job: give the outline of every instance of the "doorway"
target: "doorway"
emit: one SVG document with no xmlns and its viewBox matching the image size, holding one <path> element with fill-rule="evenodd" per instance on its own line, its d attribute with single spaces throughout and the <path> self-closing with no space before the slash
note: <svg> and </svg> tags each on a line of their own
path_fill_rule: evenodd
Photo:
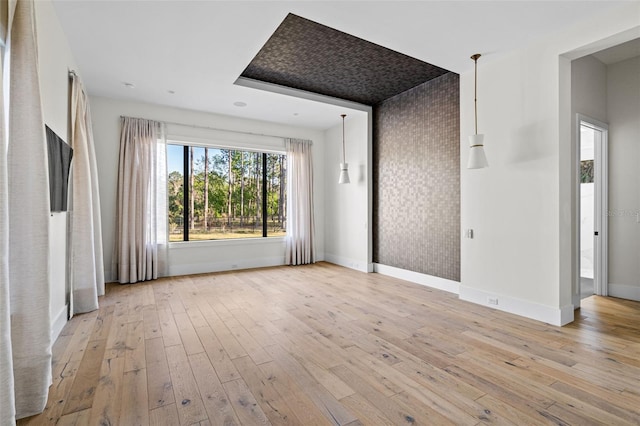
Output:
<svg viewBox="0 0 640 426">
<path fill-rule="evenodd" d="M 607 183 L 607 154 L 608 128 L 606 124 L 582 115 L 578 114 L 577 120 L 578 128 L 578 168 L 579 230 L 578 234 L 579 254 L 579 293 L 581 299 L 594 295 L 608 296 L 607 249 L 608 206 Z"/>
</svg>

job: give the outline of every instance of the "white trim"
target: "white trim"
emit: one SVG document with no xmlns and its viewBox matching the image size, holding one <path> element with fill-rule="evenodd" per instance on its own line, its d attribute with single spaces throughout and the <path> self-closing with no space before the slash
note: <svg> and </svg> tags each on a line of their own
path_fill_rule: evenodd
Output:
<svg viewBox="0 0 640 426">
<path fill-rule="evenodd" d="M 572 304 L 561 307 L 554 307 L 530 302 L 525 300 L 488 292 L 461 285 L 460 288 L 460 299 L 506 312 L 525 317 L 557 326 L 566 325 L 574 320 L 574 307 Z M 489 298 L 497 299 L 498 304 L 494 305 L 488 303 Z"/>
<path fill-rule="evenodd" d="M 368 261 L 367 272 L 374 272 L 373 254 L 374 248 L 373 244 L 374 240 L 373 233 L 373 226 L 370 224 L 374 224 L 373 213 L 374 209 L 373 202 L 374 199 L 373 184 L 373 110 L 371 107 L 367 114 L 367 165 L 366 169 L 367 177 L 367 259 Z"/>
<path fill-rule="evenodd" d="M 573 60 L 584 57 L 608 48 L 613 47 L 626 42 L 640 37 L 640 26 L 636 26 L 629 29 L 605 38 L 596 41 L 584 46 L 571 50 L 560 55 L 570 60 Z"/>
<path fill-rule="evenodd" d="M 277 266 L 281 266 L 285 264 L 285 260 L 284 256 L 244 259 L 234 260 L 230 260 L 219 262 L 207 262 L 186 264 L 174 265 L 169 265 L 168 276 L 176 276 L 226 271 L 248 269 Z"/>
<path fill-rule="evenodd" d="M 372 107 L 367 105 L 338 98 L 298 89 L 244 77 L 240 77 L 233 83 L 236 85 L 271 92 L 295 97 L 329 104 L 366 112 L 372 111 Z"/>
<path fill-rule="evenodd" d="M 371 272 L 370 268 L 370 264 L 364 261 L 353 259 L 335 255 L 329 253 L 325 253 L 325 261 L 331 263 L 351 269 L 366 273 Z"/>
<path fill-rule="evenodd" d="M 600 161 L 596 163 L 596 184 L 598 189 L 596 191 L 596 205 L 599 215 L 599 239 L 597 239 L 598 255 L 597 261 L 599 266 L 598 279 L 594 284 L 601 295 L 607 296 L 609 292 L 608 287 L 608 243 L 609 239 L 608 226 L 608 125 L 592 120 L 591 123 L 596 122 L 601 132 L 600 146 L 595 145 L 597 150 L 599 148 Z"/>
<path fill-rule="evenodd" d="M 166 138 L 167 145 L 190 146 L 204 148 L 223 150 L 231 150 L 258 153 L 285 154 L 284 139 L 279 140 L 277 144 L 267 145 L 242 141 L 232 141 L 220 139 L 213 136 L 209 137 L 197 137 L 186 135 L 171 135 Z"/>
<path fill-rule="evenodd" d="M 609 283 L 608 288 L 609 292 L 609 296 L 619 298 L 637 301 L 640 301 L 640 286 L 636 286 L 625 284 Z"/>
<path fill-rule="evenodd" d="M 558 324 L 552 324 L 554 325 L 563 326 L 568 324 L 574 321 L 575 318 L 574 313 L 575 310 L 574 305 L 571 304 L 560 307 L 560 323 Z"/>
<path fill-rule="evenodd" d="M 460 282 L 455 281 L 417 272 L 407 270 L 382 264 L 374 263 L 373 268 L 374 272 L 422 285 L 441 290 L 456 294 L 459 294 Z"/>
<path fill-rule="evenodd" d="M 168 243 L 169 250 L 191 249 L 209 247 L 221 247 L 243 245 L 249 246 L 250 245 L 265 245 L 263 244 L 285 245 L 285 237 L 248 237 L 246 238 L 236 238 L 212 240 L 200 240 L 172 242 Z"/>
<path fill-rule="evenodd" d="M 67 316 L 69 305 L 65 303 L 65 305 L 58 313 L 55 317 L 52 322 L 51 329 L 51 337 L 52 343 L 56 341 L 67 322 Z"/>
<path fill-rule="evenodd" d="M 576 113 L 574 121 L 575 138 L 572 142 L 574 145 L 573 159 L 574 169 L 573 178 L 574 204 L 572 232 L 575 232 L 573 237 L 574 239 L 571 244 L 572 250 L 573 273 L 572 274 L 573 285 L 572 302 L 576 309 L 580 308 L 581 298 L 581 285 L 580 281 L 581 269 L 581 191 L 580 183 L 581 161 L 581 143 L 580 116 Z"/>
</svg>

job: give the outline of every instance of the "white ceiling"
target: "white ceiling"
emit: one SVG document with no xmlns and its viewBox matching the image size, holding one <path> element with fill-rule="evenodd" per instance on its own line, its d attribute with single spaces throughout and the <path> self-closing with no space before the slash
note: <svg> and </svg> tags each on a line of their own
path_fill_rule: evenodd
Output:
<svg viewBox="0 0 640 426">
<path fill-rule="evenodd" d="M 617 1 L 291 1 L 93 1 L 53 0 L 55 8 L 68 39 L 82 78 L 90 94 L 139 101 L 320 129 L 338 125 L 345 108 L 235 85 L 234 81 L 286 16 L 290 12 L 458 73 L 470 70 L 474 64 L 469 55 L 478 52 L 484 54 L 480 61 L 488 61 L 507 51 L 620 5 Z M 135 89 L 124 87 L 124 82 L 135 84 Z M 245 107 L 233 106 L 238 101 L 247 103 Z"/>
</svg>

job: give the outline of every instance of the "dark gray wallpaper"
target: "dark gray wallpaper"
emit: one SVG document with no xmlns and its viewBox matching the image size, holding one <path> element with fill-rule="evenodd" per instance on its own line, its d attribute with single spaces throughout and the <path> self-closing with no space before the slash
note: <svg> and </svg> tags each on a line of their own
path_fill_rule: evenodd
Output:
<svg viewBox="0 0 640 426">
<path fill-rule="evenodd" d="M 289 14 L 242 73 L 243 77 L 362 103 L 368 105 L 373 105 L 448 72 L 444 69 L 293 14 Z"/>
<path fill-rule="evenodd" d="M 374 190 L 374 262 L 456 281 L 460 281 L 460 195 L 459 76 L 454 73 L 448 73 L 382 102 L 374 110 L 374 162 L 373 166 Z"/>
</svg>

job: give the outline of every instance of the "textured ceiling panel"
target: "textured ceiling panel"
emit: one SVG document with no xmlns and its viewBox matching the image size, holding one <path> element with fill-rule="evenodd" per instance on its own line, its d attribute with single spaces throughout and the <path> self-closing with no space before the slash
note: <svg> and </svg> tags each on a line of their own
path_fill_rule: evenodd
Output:
<svg viewBox="0 0 640 426">
<path fill-rule="evenodd" d="M 289 14 L 243 72 L 243 77 L 316 93 L 370 105 L 374 105 L 427 81 L 445 74 L 449 71 L 356 37 L 295 15 Z"/>
</svg>

